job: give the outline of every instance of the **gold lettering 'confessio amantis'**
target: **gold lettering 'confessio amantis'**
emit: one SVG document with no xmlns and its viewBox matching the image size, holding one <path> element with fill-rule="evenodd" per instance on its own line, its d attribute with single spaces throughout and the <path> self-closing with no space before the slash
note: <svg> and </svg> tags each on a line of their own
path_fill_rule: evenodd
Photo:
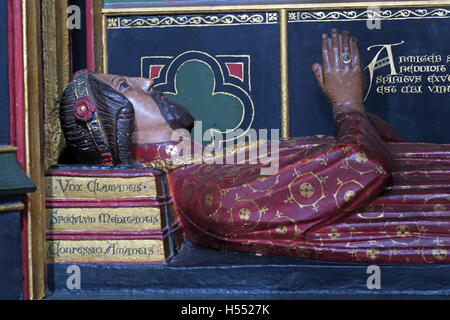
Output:
<svg viewBox="0 0 450 320">
<path fill-rule="evenodd" d="M 164 244 L 166 240 L 160 239 L 120 240 L 47 240 L 47 259 L 49 263 L 80 262 L 80 263 L 87 262 L 164 262 L 168 257 L 168 253 L 165 252 L 164 247 L 168 247 L 168 243 Z"/>
<path fill-rule="evenodd" d="M 85 199 L 100 198 L 104 199 L 111 198 L 126 198 L 153 197 L 157 196 L 156 184 L 155 177 L 134 177 L 130 178 L 102 177 L 79 177 L 57 176 L 46 176 L 46 195 L 47 199 L 53 199 L 57 198 L 66 199 L 70 198 L 77 199 Z"/>
<path fill-rule="evenodd" d="M 130 231 L 159 230 L 163 228 L 163 210 L 159 207 L 121 207 L 117 208 L 103 207 L 85 208 L 46 208 L 47 218 L 47 231 L 60 232 L 66 231 L 71 232 L 112 231 Z"/>
</svg>

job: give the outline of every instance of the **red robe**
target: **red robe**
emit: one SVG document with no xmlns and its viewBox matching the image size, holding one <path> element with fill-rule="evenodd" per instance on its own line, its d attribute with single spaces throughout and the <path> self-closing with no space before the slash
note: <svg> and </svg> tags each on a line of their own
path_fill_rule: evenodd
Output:
<svg viewBox="0 0 450 320">
<path fill-rule="evenodd" d="M 341 115 L 335 119 L 337 137 L 314 137 L 294 138 L 279 142 L 279 171 L 269 176 L 260 176 L 261 164 L 189 164 L 169 172 L 169 182 L 181 222 L 189 239 L 198 244 L 219 249 L 281 254 L 328 261 L 383 263 L 450 263 L 450 158 L 450 145 L 395 142 L 401 140 L 393 128 L 380 119 L 355 112 Z M 134 157 L 140 162 L 150 164 L 156 160 L 168 158 L 174 151 L 174 143 L 147 145 L 134 145 Z"/>
</svg>

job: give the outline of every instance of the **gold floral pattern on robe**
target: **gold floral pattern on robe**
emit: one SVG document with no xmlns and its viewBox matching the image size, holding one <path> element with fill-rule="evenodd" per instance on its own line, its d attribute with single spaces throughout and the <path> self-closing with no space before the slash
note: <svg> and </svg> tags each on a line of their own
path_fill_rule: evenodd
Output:
<svg viewBox="0 0 450 320">
<path fill-rule="evenodd" d="M 267 176 L 260 176 L 261 165 L 243 164 L 236 165 L 192 164 L 169 172 L 169 181 L 180 218 L 187 236 L 195 243 L 220 249 L 282 254 L 311 259 L 334 261 L 382 263 L 449 263 L 450 233 L 450 145 L 442 145 L 411 143 L 386 143 L 367 117 L 359 113 L 339 115 L 336 120 L 337 138 L 295 138 L 280 142 L 279 169 L 277 173 Z"/>
</svg>

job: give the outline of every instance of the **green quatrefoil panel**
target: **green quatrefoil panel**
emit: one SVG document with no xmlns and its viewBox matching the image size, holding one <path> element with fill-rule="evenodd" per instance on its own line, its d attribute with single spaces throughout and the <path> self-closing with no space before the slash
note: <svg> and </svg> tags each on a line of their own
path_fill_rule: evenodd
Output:
<svg viewBox="0 0 450 320">
<path fill-rule="evenodd" d="M 214 73 L 208 65 L 200 61 L 191 60 L 183 64 L 177 72 L 175 79 L 176 94 L 166 92 L 164 93 L 168 98 L 181 104 L 187 108 L 197 121 L 202 121 L 202 126 L 203 132 L 212 128 L 224 132 L 227 130 L 233 129 L 239 125 L 243 116 L 243 106 L 240 100 L 230 94 L 223 92 L 215 92 L 215 84 L 216 82 Z"/>
</svg>

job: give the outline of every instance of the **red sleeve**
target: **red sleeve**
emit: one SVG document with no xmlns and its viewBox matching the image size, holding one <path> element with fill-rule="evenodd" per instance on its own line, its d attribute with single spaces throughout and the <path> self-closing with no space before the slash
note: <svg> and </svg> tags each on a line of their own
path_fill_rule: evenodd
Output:
<svg viewBox="0 0 450 320">
<path fill-rule="evenodd" d="M 367 115 L 357 112 L 353 112 L 351 113 L 341 114 L 336 117 L 335 122 L 337 133 L 337 143 L 341 145 L 344 144 L 354 149 L 367 154 L 372 162 L 381 167 L 387 172 L 391 172 L 391 155 L 386 143 L 374 126 Z"/>
<path fill-rule="evenodd" d="M 407 140 L 394 128 L 384 120 L 377 116 L 373 114 L 369 113 L 367 113 L 367 115 L 371 123 L 382 139 L 387 142 L 407 142 Z"/>
<path fill-rule="evenodd" d="M 192 165 L 176 170 L 169 175 L 176 205 L 187 234 L 198 242 L 211 245 L 215 242 L 206 240 L 211 238 L 234 242 L 241 242 L 268 237 L 275 239 L 294 239 L 303 235 L 309 231 L 334 222 L 369 203 L 383 191 L 389 179 L 391 171 L 391 156 L 386 145 L 365 114 L 354 112 L 339 115 L 335 120 L 336 128 L 338 133 L 336 141 L 325 143 L 306 149 L 297 146 L 281 147 L 278 156 L 278 171 L 268 176 L 261 175 L 262 164 L 223 165 L 215 164 Z"/>
<path fill-rule="evenodd" d="M 297 161 L 298 170 L 302 172 L 311 172 L 315 179 L 310 179 L 311 176 L 305 175 L 303 180 L 295 181 L 301 186 L 305 183 L 321 187 L 323 196 L 315 205 L 314 210 L 307 215 L 305 209 L 305 223 L 306 230 L 313 230 L 332 223 L 356 210 L 365 206 L 378 196 L 385 188 L 389 180 L 392 169 L 392 158 L 386 143 L 372 124 L 367 115 L 357 112 L 339 114 L 335 119 L 335 124 L 337 132 L 336 142 L 332 144 L 325 144 L 309 149 L 306 153 L 307 158 L 302 167 L 298 166 L 304 161 Z M 313 184 L 317 179 L 320 183 Z"/>
</svg>

